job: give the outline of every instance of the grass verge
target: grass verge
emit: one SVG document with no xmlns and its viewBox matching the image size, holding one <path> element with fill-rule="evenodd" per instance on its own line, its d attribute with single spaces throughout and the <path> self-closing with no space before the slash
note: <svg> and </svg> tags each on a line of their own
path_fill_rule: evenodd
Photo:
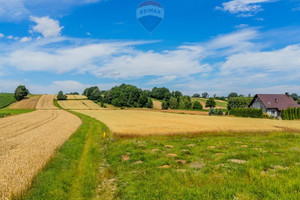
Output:
<svg viewBox="0 0 300 200">
<path fill-rule="evenodd" d="M 32 112 L 36 110 L 34 109 L 0 109 L 0 114 L 3 114 L 8 116 L 11 115 L 16 115 Z"/>
<path fill-rule="evenodd" d="M 118 188 L 113 199 L 132 200 L 146 200 L 163 199 L 167 200 L 178 199 L 280 199 L 300 199 L 300 135 L 295 133 L 276 133 L 254 134 L 225 133 L 223 134 L 205 134 L 193 137 L 185 136 L 159 137 L 150 137 L 127 139 L 118 139 L 110 144 L 106 153 L 108 162 L 111 170 L 118 178 L 117 182 Z"/>
<path fill-rule="evenodd" d="M 98 183 L 99 166 L 103 158 L 103 147 L 108 140 L 109 139 L 103 139 L 103 132 L 109 133 L 109 129 L 102 123 L 94 119 L 84 115 L 76 113 L 72 113 L 81 118 L 83 123 L 80 127 L 64 145 L 58 150 L 53 159 L 49 162 L 41 173 L 34 180 L 31 188 L 21 197 L 16 199 L 30 200 L 51 199 L 59 200 L 72 199 L 80 200 L 81 199 L 91 199 L 96 197 L 96 190 Z"/>
</svg>

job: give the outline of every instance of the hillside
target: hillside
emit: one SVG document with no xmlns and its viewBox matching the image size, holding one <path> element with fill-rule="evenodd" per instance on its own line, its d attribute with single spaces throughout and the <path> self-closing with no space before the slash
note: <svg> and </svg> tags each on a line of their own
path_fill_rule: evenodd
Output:
<svg viewBox="0 0 300 200">
<path fill-rule="evenodd" d="M 10 93 L 0 93 L 0 109 L 6 107 L 16 101 L 14 97 L 14 94 Z"/>
<path fill-rule="evenodd" d="M 219 100 L 215 100 L 217 108 L 219 108 L 226 109 L 227 107 L 227 102 L 225 101 Z M 198 98 L 192 97 L 192 99 L 191 97 L 192 101 L 199 101 L 203 106 L 204 109 L 205 107 L 206 101 L 209 99 L 205 98 Z"/>
</svg>

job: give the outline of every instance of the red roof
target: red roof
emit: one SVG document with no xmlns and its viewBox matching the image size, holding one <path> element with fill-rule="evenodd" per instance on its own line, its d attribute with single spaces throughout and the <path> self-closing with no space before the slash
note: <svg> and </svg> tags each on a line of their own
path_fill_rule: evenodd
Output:
<svg viewBox="0 0 300 200">
<path fill-rule="evenodd" d="M 254 98 L 250 105 L 254 102 L 257 97 L 261 100 L 265 107 L 268 109 L 274 108 L 280 110 L 290 108 L 300 107 L 300 106 L 290 95 L 284 94 L 257 94 Z"/>
</svg>

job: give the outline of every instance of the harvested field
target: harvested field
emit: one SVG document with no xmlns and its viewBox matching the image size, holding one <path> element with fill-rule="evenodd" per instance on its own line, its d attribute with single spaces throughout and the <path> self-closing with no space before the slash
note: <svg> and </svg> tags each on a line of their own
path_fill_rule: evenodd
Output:
<svg viewBox="0 0 300 200">
<path fill-rule="evenodd" d="M 67 100 L 65 101 L 58 101 L 58 103 L 62 108 L 70 110 L 100 110 L 101 108 L 100 106 L 90 100 Z"/>
<path fill-rule="evenodd" d="M 56 95 L 45 95 L 41 96 L 36 106 L 36 109 L 41 110 L 57 110 L 58 108 L 53 105 L 53 101 Z"/>
<path fill-rule="evenodd" d="M 36 96 L 32 97 L 29 98 L 25 99 L 24 99 L 11 105 L 9 108 L 12 109 L 35 109 L 38 102 L 41 96 Z"/>
<path fill-rule="evenodd" d="M 65 111 L 59 110 L 38 110 L 38 111 L 11 117 L 0 119 L 0 199 L 10 199 L 13 195 L 17 195 L 29 187 L 33 178 L 40 172 L 47 162 L 51 159 L 55 152 L 76 130 L 81 125 L 81 120 L 77 117 Z"/>
<path fill-rule="evenodd" d="M 154 99 L 153 103 L 153 107 L 154 109 L 158 109 L 161 110 L 162 108 L 162 102 L 158 101 L 155 101 Z"/>
<path fill-rule="evenodd" d="M 208 132 L 268 132 L 275 131 L 296 130 L 300 130 L 300 125 L 299 121 L 285 121 L 262 119 L 241 118 L 197 115 L 188 115 L 146 111 L 124 110 L 104 110 L 92 111 L 84 110 L 78 112 L 88 115 L 101 121 L 107 125 L 115 134 L 123 136 L 150 135 L 169 135 L 186 133 L 190 133 L 194 134 Z"/>
<path fill-rule="evenodd" d="M 77 100 L 80 99 L 78 100 L 82 99 L 86 99 L 88 98 L 84 95 L 67 95 L 67 99 L 70 100 Z"/>
</svg>

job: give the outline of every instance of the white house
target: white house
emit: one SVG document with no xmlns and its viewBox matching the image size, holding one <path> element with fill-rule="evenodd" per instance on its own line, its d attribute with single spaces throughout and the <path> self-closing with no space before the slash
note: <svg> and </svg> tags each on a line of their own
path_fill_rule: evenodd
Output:
<svg viewBox="0 0 300 200">
<path fill-rule="evenodd" d="M 264 113 L 266 113 L 270 115 L 271 116 L 280 118 L 281 116 L 281 111 L 290 107 L 291 108 L 300 107 L 300 106 L 288 93 L 284 94 L 256 94 L 249 107 L 251 108 L 262 109 Z"/>
</svg>

